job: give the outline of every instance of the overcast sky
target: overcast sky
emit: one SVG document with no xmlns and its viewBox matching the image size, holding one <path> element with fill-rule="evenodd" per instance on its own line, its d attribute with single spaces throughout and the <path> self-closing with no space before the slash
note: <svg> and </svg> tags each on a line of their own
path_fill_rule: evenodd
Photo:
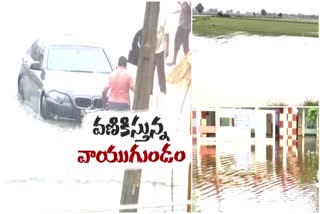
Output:
<svg viewBox="0 0 320 214">
<path fill-rule="evenodd" d="M 301 13 L 309 15 L 310 13 L 319 15 L 319 0 L 197 0 L 192 2 L 194 7 L 199 3 L 203 3 L 202 4 L 206 12 L 210 8 L 226 11 L 225 10 L 233 9 L 234 11 L 247 12 L 258 12 L 264 9 L 268 12 L 272 12 L 279 13 L 279 12 L 286 13 Z"/>
</svg>

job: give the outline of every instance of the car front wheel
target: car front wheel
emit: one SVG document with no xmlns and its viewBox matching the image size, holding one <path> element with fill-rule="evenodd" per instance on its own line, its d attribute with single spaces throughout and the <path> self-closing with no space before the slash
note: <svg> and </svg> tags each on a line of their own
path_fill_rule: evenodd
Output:
<svg viewBox="0 0 320 214">
<path fill-rule="evenodd" d="M 40 109 L 40 113 L 43 119 L 48 120 L 48 119 L 52 119 L 51 113 L 50 112 L 48 108 L 46 97 L 47 96 L 43 95 L 41 96 Z"/>
</svg>

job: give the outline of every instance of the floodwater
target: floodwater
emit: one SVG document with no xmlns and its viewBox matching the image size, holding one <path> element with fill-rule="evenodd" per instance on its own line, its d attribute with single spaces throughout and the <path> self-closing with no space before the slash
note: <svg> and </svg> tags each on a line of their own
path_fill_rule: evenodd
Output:
<svg viewBox="0 0 320 214">
<path fill-rule="evenodd" d="M 193 152 L 193 211 L 200 212 L 235 213 L 239 211 L 244 212 L 276 212 L 283 211 L 287 213 L 319 213 L 319 191 L 318 178 L 319 168 L 318 164 L 319 158 L 319 150 L 318 146 L 319 140 L 314 136 L 308 136 L 303 139 L 299 139 L 297 148 L 287 152 L 280 150 L 276 143 L 273 153 L 273 145 L 263 145 L 239 150 L 227 151 L 215 146 L 202 146 L 198 148 L 195 146 Z"/>
<path fill-rule="evenodd" d="M 125 167 L 105 164 L 96 164 L 82 165 L 77 162 L 77 152 L 79 148 L 94 149 L 97 138 L 91 134 L 93 121 L 87 120 L 82 124 L 65 121 L 44 121 L 27 105 L 21 103 L 17 98 L 17 79 L 20 68 L 21 58 L 35 39 L 43 36 L 75 33 L 105 40 L 109 48 L 108 51 L 114 63 L 120 55 L 127 56 L 135 32 L 142 27 L 145 7 L 144 1 L 114 1 L 110 2 L 100 1 L 44 1 L 32 0 L 27 2 L 15 0 L 1 6 L 2 35 L 0 41 L 1 50 L 0 54 L 2 75 L 0 87 L 1 101 L 1 132 L 0 149 L 2 153 L 0 157 L 0 213 L 77 213 L 113 211 L 117 211 L 120 204 L 120 200 L 123 176 Z M 140 211 L 171 211 L 172 207 L 168 206 L 157 208 L 151 205 L 156 204 L 184 203 L 187 199 L 187 185 L 188 163 L 177 166 L 155 166 L 146 165 L 142 166 L 142 172 L 139 203 L 140 207 L 152 207 Z M 173 207 L 174 211 L 186 211 L 186 205 Z M 100 145 L 100 149 L 107 149 Z"/>
<path fill-rule="evenodd" d="M 288 105 L 297 106 L 301 105 L 307 98 L 312 99 L 319 100 L 318 78 L 315 78 L 315 71 L 319 69 L 319 65 L 317 57 L 319 48 L 319 38 L 282 36 L 278 37 L 246 35 L 240 33 L 236 35 L 226 36 L 219 38 L 210 38 L 193 36 L 192 41 L 193 64 L 192 77 L 193 84 L 192 103 L 194 107 L 215 106 L 225 107 L 236 106 L 242 107 L 261 106 L 265 106 L 269 104 L 284 103 Z"/>
</svg>

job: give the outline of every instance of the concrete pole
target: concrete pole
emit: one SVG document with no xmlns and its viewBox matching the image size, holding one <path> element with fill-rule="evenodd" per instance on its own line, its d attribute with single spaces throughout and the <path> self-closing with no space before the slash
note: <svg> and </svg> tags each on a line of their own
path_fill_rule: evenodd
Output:
<svg viewBox="0 0 320 214">
<path fill-rule="evenodd" d="M 144 24 L 142 32 L 142 46 L 139 57 L 138 66 L 138 70 L 136 80 L 136 87 L 134 95 L 133 110 L 148 110 L 154 71 L 153 67 L 155 54 L 156 36 L 160 6 L 160 2 L 146 2 L 146 7 L 145 11 Z M 126 169 L 124 173 L 122 191 L 120 203 L 121 205 L 132 204 L 138 204 L 139 195 L 142 169 Z M 130 209 L 128 210 L 120 210 L 120 212 L 137 212 L 137 209 Z"/>
<path fill-rule="evenodd" d="M 276 133 L 275 131 L 276 127 L 275 116 L 276 118 L 275 110 L 272 114 L 272 120 L 273 128 L 272 126 L 273 132 L 273 147 L 272 158 L 273 162 L 275 161 L 275 157 L 276 149 L 275 150 L 276 144 L 276 139 L 275 141 L 276 137 L 275 138 Z"/>
<path fill-rule="evenodd" d="M 283 168 L 286 168 L 287 162 L 287 151 L 288 135 L 288 115 L 287 111 L 283 111 L 285 112 L 284 116 L 283 127 L 285 131 L 283 137 L 283 142 L 284 140 L 283 145 Z"/>
<path fill-rule="evenodd" d="M 318 140 L 319 134 L 319 109 L 318 111 L 317 117 L 316 122 L 317 120 L 316 129 L 316 134 Z"/>
<path fill-rule="evenodd" d="M 201 126 L 201 121 L 202 115 L 201 117 L 202 111 L 200 110 L 196 110 L 196 119 L 195 123 L 197 131 L 196 132 L 196 142 L 197 158 L 197 166 L 200 170 L 201 166 L 201 157 L 200 153 L 201 145 L 201 135 L 199 131 L 199 127 Z"/>
<path fill-rule="evenodd" d="M 306 161 L 304 160 L 305 158 L 305 138 L 302 138 L 301 142 L 302 150 L 301 155 L 302 153 L 302 162 Z"/>
<path fill-rule="evenodd" d="M 302 137 L 306 136 L 305 135 L 305 108 L 303 108 L 302 111 L 302 131 L 301 134 L 302 132 Z"/>
</svg>

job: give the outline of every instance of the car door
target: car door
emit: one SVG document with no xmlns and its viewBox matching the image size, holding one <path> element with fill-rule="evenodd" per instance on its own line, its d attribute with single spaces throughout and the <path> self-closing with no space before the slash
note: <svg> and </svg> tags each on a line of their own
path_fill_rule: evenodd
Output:
<svg viewBox="0 0 320 214">
<path fill-rule="evenodd" d="M 34 63 L 41 63 L 41 67 L 42 67 L 43 55 L 43 50 L 41 46 L 40 47 L 40 42 L 39 40 L 34 43 L 33 44 L 26 55 L 23 59 L 23 78 L 23 88 L 25 95 L 26 98 L 29 102 L 32 108 L 36 108 L 33 110 L 37 111 L 40 104 L 39 102 L 40 98 L 40 94 L 43 87 L 43 78 L 42 71 L 40 70 L 32 69 L 31 65 Z"/>
</svg>

